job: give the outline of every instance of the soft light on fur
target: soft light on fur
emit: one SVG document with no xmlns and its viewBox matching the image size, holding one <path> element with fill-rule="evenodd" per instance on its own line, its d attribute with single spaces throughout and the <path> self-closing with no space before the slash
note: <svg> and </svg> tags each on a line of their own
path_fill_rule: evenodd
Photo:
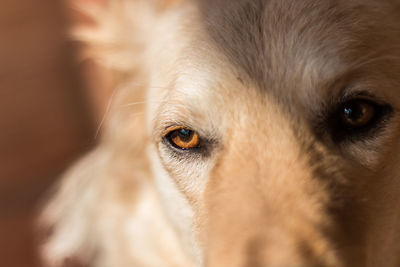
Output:
<svg viewBox="0 0 400 267">
<path fill-rule="evenodd" d="M 400 150 L 400 4 L 398 0 L 303 1 L 281 0 L 180 0 L 110 0 L 104 5 L 77 6 L 96 23 L 74 31 L 74 37 L 85 43 L 85 55 L 95 59 L 116 77 L 115 92 L 98 147 L 80 160 L 64 175 L 40 217 L 40 224 L 51 231 L 43 246 L 43 257 L 48 266 L 61 266 L 70 259 L 91 266 L 108 267 L 143 266 L 270 267 L 341 266 L 400 267 Z M 348 137 L 337 126 L 336 114 L 343 100 L 361 96 L 386 107 L 387 114 L 373 131 Z M 163 134 L 170 126 L 184 126 L 197 132 L 202 139 L 201 148 L 190 151 L 181 151 L 169 143 Z"/>
</svg>

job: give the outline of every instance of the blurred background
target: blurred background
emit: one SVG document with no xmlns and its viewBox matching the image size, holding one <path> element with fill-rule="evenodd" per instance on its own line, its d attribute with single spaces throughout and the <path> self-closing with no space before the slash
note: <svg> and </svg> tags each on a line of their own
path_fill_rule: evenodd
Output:
<svg viewBox="0 0 400 267">
<path fill-rule="evenodd" d="M 95 133 L 107 101 L 107 91 L 96 76 L 96 71 L 90 62 L 80 62 L 78 58 L 79 50 L 77 45 L 67 39 L 67 30 L 72 21 L 80 20 L 79 16 L 71 16 L 62 1 L 54 0 L 0 0 L 0 7 L 0 267 L 34 267 L 41 266 L 38 261 L 33 223 L 41 199 L 63 170 L 81 155 L 96 144 Z"/>
</svg>

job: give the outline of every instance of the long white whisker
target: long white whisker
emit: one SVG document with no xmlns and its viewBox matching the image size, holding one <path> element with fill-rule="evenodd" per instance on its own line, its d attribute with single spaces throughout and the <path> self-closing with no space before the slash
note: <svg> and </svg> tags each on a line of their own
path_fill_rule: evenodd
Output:
<svg viewBox="0 0 400 267">
<path fill-rule="evenodd" d="M 152 103 L 163 103 L 168 101 L 162 100 L 158 101 L 150 100 L 146 100 L 148 101 L 143 101 L 128 103 L 120 106 L 125 107 L 134 106 L 143 104 Z"/>
<path fill-rule="evenodd" d="M 103 125 L 109 113 L 113 100 L 115 95 L 118 90 L 118 88 L 114 88 L 114 89 L 110 98 L 107 105 L 106 109 L 102 118 L 97 128 L 94 139 L 96 140 Z"/>
</svg>

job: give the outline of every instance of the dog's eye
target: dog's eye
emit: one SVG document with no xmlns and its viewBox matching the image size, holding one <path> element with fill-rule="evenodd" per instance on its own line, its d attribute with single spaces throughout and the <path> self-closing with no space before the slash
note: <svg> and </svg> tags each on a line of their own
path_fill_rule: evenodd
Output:
<svg viewBox="0 0 400 267">
<path fill-rule="evenodd" d="M 175 147 L 180 149 L 185 150 L 196 148 L 198 148 L 200 144 L 200 138 L 198 134 L 194 131 L 190 129 L 183 127 L 178 126 L 167 130 L 167 133 L 164 135 L 168 142 Z"/>
<path fill-rule="evenodd" d="M 365 100 L 359 99 L 355 99 L 357 100 L 352 100 L 345 103 L 341 106 L 340 111 L 340 117 L 342 125 L 343 125 L 349 128 L 358 128 L 366 126 L 372 122 L 377 112 L 377 106 L 370 102 Z"/>
<path fill-rule="evenodd" d="M 392 112 L 392 106 L 385 104 L 380 104 L 373 101 L 361 98 L 354 98 L 344 102 L 337 107 L 328 120 L 328 127 L 335 142 L 340 142 L 345 140 L 356 141 L 371 136 L 384 126 L 389 116 Z"/>
</svg>

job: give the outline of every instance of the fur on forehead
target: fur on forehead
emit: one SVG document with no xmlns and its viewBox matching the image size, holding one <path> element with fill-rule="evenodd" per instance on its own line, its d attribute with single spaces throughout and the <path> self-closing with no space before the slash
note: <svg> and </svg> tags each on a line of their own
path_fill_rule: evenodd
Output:
<svg viewBox="0 0 400 267">
<path fill-rule="evenodd" d="M 278 91 L 284 88 L 291 88 L 295 84 L 300 84 L 313 79 L 317 80 L 322 78 L 332 79 L 338 70 L 343 70 L 346 65 L 356 64 L 361 55 L 367 55 L 375 51 L 387 51 L 386 43 L 396 43 L 383 41 L 389 36 L 394 36 L 386 26 L 384 21 L 394 13 L 386 9 L 389 5 L 393 10 L 393 3 L 388 0 L 383 1 L 392 5 L 378 4 L 373 1 L 321 1 L 307 0 L 303 1 L 281 0 L 201 0 L 199 4 L 204 18 L 206 29 L 216 45 L 238 69 L 243 72 L 262 89 L 274 89 Z"/>
</svg>

